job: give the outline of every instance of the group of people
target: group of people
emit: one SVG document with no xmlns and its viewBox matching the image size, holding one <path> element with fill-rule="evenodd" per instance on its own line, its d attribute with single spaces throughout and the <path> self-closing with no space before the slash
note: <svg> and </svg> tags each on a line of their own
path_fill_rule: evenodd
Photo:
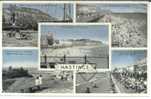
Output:
<svg viewBox="0 0 151 99">
<path fill-rule="evenodd" d="M 144 27 L 145 23 L 146 22 L 140 22 L 133 19 L 129 19 L 117 17 L 115 19 L 113 16 L 112 21 L 113 21 L 112 24 L 112 46 L 121 47 L 137 47 L 142 46 L 140 47 L 145 47 L 146 45 L 147 39 L 146 41 L 145 35 L 141 29 L 143 25 Z"/>
<path fill-rule="evenodd" d="M 116 72 L 116 74 L 114 71 L 113 76 L 117 79 L 118 83 L 119 81 L 121 85 L 122 85 L 127 89 L 137 93 L 146 93 L 147 91 L 147 82 L 145 77 L 143 78 L 142 76 L 141 78 L 139 77 L 140 78 L 136 77 L 136 74 L 131 75 L 127 72 L 119 73 Z"/>
</svg>

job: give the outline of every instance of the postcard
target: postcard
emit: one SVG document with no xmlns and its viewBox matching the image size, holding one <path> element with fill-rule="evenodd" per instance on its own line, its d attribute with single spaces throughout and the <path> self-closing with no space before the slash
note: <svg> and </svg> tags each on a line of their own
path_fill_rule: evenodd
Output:
<svg viewBox="0 0 151 99">
<path fill-rule="evenodd" d="M 150 37 L 150 22 L 149 1 L 147 0 L 140 1 L 140 0 L 123 1 L 117 0 L 93 0 L 95 1 L 87 0 L 46 0 L 42 1 L 38 0 L 24 0 L 26 1 L 18 0 L 4 0 L 0 2 L 0 25 L 1 52 L 0 63 L 1 67 L 0 70 L 1 74 L 0 79 L 1 86 L 0 87 L 1 90 L 0 95 L 33 96 L 106 96 L 149 96 L 150 90 L 149 78 L 150 68 L 149 54 L 150 48 L 149 43 Z"/>
</svg>

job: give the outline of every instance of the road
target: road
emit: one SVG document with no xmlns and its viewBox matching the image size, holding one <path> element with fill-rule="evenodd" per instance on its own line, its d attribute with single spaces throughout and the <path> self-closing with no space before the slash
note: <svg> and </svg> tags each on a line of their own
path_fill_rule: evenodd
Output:
<svg viewBox="0 0 151 99">
<path fill-rule="evenodd" d="M 119 91 L 119 93 L 136 93 L 135 90 L 125 88 L 123 84 L 116 80 L 114 76 L 112 76 L 114 81 L 115 85 Z"/>
<path fill-rule="evenodd" d="M 76 91 L 78 93 L 86 93 L 86 88 L 89 87 L 90 89 L 90 93 L 113 93 L 113 91 L 111 79 L 109 75 L 109 74 L 102 75 L 102 74 L 97 73 L 95 77 L 92 78 L 94 79 L 90 79 L 92 80 L 88 82 L 83 80 L 84 81 L 77 82 Z M 79 75 L 77 79 L 79 79 L 77 80 L 81 79 Z M 93 86 L 96 84 L 96 87 Z"/>
<path fill-rule="evenodd" d="M 71 81 L 62 80 L 56 79 L 54 80 L 50 78 L 48 79 L 49 78 L 43 80 L 43 85 L 42 83 L 41 88 L 40 90 L 36 90 L 35 93 L 72 93 L 73 91 L 73 82 Z M 16 81 L 4 92 L 14 92 L 12 93 L 16 92 L 20 93 L 22 89 L 26 90 L 30 87 L 34 87 L 35 86 L 34 82 L 34 78 L 29 78 L 24 77 L 15 79 Z"/>
<path fill-rule="evenodd" d="M 37 47 L 38 45 L 38 32 L 36 31 L 29 31 L 30 34 L 31 32 L 32 39 L 30 40 L 24 40 L 26 39 L 22 40 L 18 40 L 14 37 L 8 37 L 7 34 L 8 33 L 11 31 L 3 31 L 3 38 L 2 43 L 4 47 Z"/>
<path fill-rule="evenodd" d="M 42 85 L 40 85 L 41 89 L 39 91 L 38 89 L 33 92 L 36 93 L 72 93 L 73 91 L 73 81 L 72 79 L 62 80 L 56 76 L 62 74 L 62 72 L 56 72 L 58 71 L 53 72 L 47 71 L 37 71 L 37 69 L 35 68 L 27 68 L 29 73 L 30 74 L 34 77 L 19 77 L 7 79 L 3 79 L 5 83 L 2 84 L 4 84 L 9 87 L 6 90 L 2 90 L 5 92 L 17 93 L 21 93 L 22 88 L 26 94 L 26 92 L 29 92 L 29 88 L 35 88 L 35 78 L 40 75 L 42 75 Z M 72 75 L 72 72 L 66 72 L 66 74 Z M 11 84 L 8 82 L 13 81 L 12 80 L 16 81 L 10 85 Z M 7 81 L 9 84 L 9 86 L 8 86 Z"/>
</svg>

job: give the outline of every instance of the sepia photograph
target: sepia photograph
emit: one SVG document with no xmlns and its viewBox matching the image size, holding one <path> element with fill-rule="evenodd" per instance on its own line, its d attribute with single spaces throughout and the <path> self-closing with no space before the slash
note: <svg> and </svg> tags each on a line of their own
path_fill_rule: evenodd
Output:
<svg viewBox="0 0 151 99">
<path fill-rule="evenodd" d="M 41 3 L 43 4 L 37 3 L 3 3 L 2 20 L 2 29 L 3 39 L 2 43 L 3 47 L 37 47 L 38 45 L 38 23 L 41 22 L 72 22 L 73 20 L 73 6 L 72 4 L 62 3 L 58 4 L 52 3 Z"/>
<path fill-rule="evenodd" d="M 108 69 L 109 67 L 109 41 L 108 43 L 109 37 L 109 26 L 107 25 L 55 25 L 57 26 L 46 24 L 48 25 L 41 24 L 40 27 L 40 32 L 41 36 L 40 41 L 41 39 L 40 48 L 40 59 L 41 69 L 55 69 L 56 65 L 59 64 L 95 64 L 97 69 Z"/>
<path fill-rule="evenodd" d="M 95 3 L 92 4 L 88 3 L 89 4 L 84 3 L 80 4 L 80 3 L 76 5 L 76 21 L 79 22 L 108 22 L 112 24 L 112 34 L 111 32 L 112 38 L 112 47 L 147 47 L 147 4 L 139 3 L 134 3 L 136 4 L 130 3 L 101 3 L 103 4 Z"/>
<path fill-rule="evenodd" d="M 8 49 L 4 49 L 6 50 L 3 50 L 3 57 L 2 76 L 2 93 L 73 93 L 73 72 L 69 71 L 53 71 L 49 72 L 45 71 L 39 71 L 38 68 L 38 51 L 36 50 L 20 50 L 16 49 L 12 50 Z"/>
<path fill-rule="evenodd" d="M 117 51 L 112 51 L 112 75 L 116 84 L 116 85 L 119 89 L 121 93 L 147 93 L 147 51 L 145 50 L 127 50 L 121 51 L 123 50 L 119 50 Z"/>
</svg>

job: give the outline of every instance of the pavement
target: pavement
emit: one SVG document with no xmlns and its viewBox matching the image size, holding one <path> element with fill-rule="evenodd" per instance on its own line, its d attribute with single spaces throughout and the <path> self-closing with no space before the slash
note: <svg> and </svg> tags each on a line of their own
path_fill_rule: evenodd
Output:
<svg viewBox="0 0 151 99">
<path fill-rule="evenodd" d="M 49 78 L 45 78 L 43 79 L 43 83 L 40 87 L 42 88 L 39 90 L 38 89 L 33 92 L 38 93 L 72 93 L 73 91 L 73 83 L 72 81 L 62 80 L 56 79 L 52 79 L 51 77 Z M 36 89 L 35 84 L 35 79 L 33 78 L 21 77 L 23 78 L 18 78 L 14 79 L 16 80 L 5 92 L 20 93 L 22 89 L 27 90 L 29 90 L 27 89 L 31 87 L 33 88 L 35 87 Z"/>
<path fill-rule="evenodd" d="M 106 77 L 102 77 L 98 78 L 98 77 L 94 80 L 92 80 L 88 82 L 85 82 L 87 81 L 77 84 L 75 85 L 77 85 L 76 88 L 76 92 L 79 93 L 87 93 L 86 90 L 88 86 L 90 90 L 89 89 L 90 93 L 113 93 L 111 80 L 109 75 L 104 76 Z M 94 87 L 94 82 L 96 85 L 96 87 Z"/>
<path fill-rule="evenodd" d="M 2 44 L 3 42 L 3 47 L 37 47 L 38 45 L 37 40 L 38 42 L 38 32 L 36 31 L 29 31 L 29 34 L 30 32 L 31 34 L 32 39 L 30 40 L 19 40 L 14 37 L 8 37 L 7 34 L 8 33 L 11 31 L 3 31 L 3 37 Z M 28 32 L 28 31 L 25 31 L 27 32 Z"/>
</svg>

